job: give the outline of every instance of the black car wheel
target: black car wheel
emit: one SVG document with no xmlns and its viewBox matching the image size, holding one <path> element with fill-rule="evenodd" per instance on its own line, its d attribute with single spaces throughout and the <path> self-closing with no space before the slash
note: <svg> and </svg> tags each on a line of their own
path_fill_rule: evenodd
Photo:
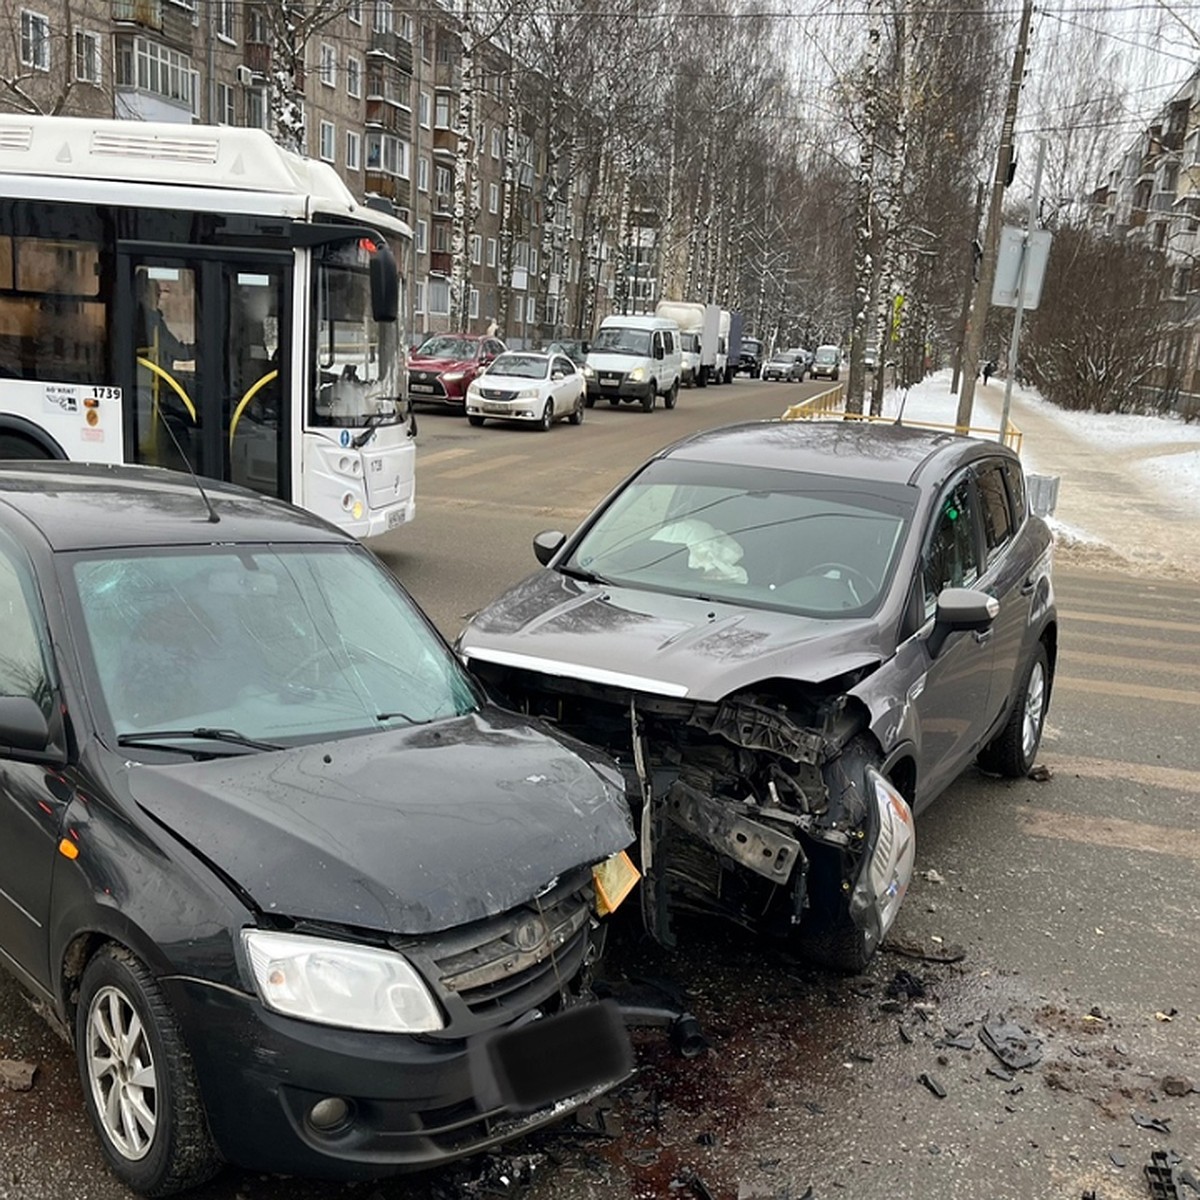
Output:
<svg viewBox="0 0 1200 1200">
<path fill-rule="evenodd" d="M 978 760 L 982 768 L 1009 778 L 1021 778 L 1027 776 L 1032 768 L 1039 748 L 1044 727 L 1051 681 L 1047 654 L 1044 645 L 1039 642 L 1024 671 L 1013 707 L 1005 724 L 998 735 L 980 754 Z"/>
<path fill-rule="evenodd" d="M 655 406 L 655 402 L 657 394 L 657 385 L 653 380 L 649 385 L 646 393 L 642 399 L 642 408 L 644 412 L 652 412 Z"/>
<path fill-rule="evenodd" d="M 584 418 L 584 399 L 582 395 L 577 399 L 571 412 L 568 417 L 568 421 L 574 425 L 582 425 Z"/>
<path fill-rule="evenodd" d="M 221 1166 L 211 1138 L 190 1055 L 169 1006 L 145 965 L 126 948 L 109 944 L 94 956 L 83 973 L 75 1022 L 75 1047 L 88 1113 L 100 1137 L 102 1150 L 116 1175 L 134 1190 L 148 1196 L 163 1196 L 199 1185 Z"/>
<path fill-rule="evenodd" d="M 479 427 L 484 426 L 485 418 L 477 414 L 468 414 L 467 417 L 468 422 L 471 426 Z"/>
<path fill-rule="evenodd" d="M 547 432 L 551 427 L 554 421 L 554 408 L 553 401 L 548 399 L 545 404 L 540 418 L 537 424 L 538 431 Z"/>
<path fill-rule="evenodd" d="M 593 408 L 595 404 L 595 397 L 589 393 L 584 397 L 584 403 L 587 408 Z"/>
<path fill-rule="evenodd" d="M 614 397 L 609 397 L 609 405 L 615 408 L 619 406 L 621 402 L 621 398 L 617 396 L 612 396 Z M 626 402 L 630 402 L 628 397 Z"/>
<path fill-rule="evenodd" d="M 676 381 L 665 395 L 664 400 L 665 406 L 668 410 L 673 409 L 676 405 L 678 395 L 679 387 L 678 381 Z"/>
</svg>

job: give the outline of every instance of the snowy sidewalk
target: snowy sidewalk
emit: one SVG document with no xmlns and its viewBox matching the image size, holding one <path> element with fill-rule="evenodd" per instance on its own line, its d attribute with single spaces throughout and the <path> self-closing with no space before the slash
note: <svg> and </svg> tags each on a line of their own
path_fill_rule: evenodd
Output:
<svg viewBox="0 0 1200 1200">
<path fill-rule="evenodd" d="M 1010 420 L 1023 434 L 1021 453 L 1028 473 L 1060 477 L 1058 502 L 1053 521 L 1063 558 L 1136 569 L 1142 568 L 1200 577 L 1200 424 L 1161 418 L 1070 413 L 1051 406 L 1036 393 L 1014 387 Z M 958 400 L 949 391 L 950 373 L 943 370 L 910 390 L 905 407 L 905 418 L 954 424 Z M 972 425 L 998 428 L 1005 380 L 994 378 L 987 386 L 977 382 Z M 885 413 L 895 414 L 901 395 L 890 391 L 885 401 Z"/>
</svg>

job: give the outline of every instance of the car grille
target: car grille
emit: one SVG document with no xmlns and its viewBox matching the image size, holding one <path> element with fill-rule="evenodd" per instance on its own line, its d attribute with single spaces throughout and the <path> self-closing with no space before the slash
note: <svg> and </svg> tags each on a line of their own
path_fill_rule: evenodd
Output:
<svg viewBox="0 0 1200 1200">
<path fill-rule="evenodd" d="M 427 371 L 409 371 L 409 391 L 419 396 L 443 398 L 446 396 L 446 391 L 439 377 L 435 372 Z"/>
<path fill-rule="evenodd" d="M 507 401 L 513 399 L 514 393 L 501 389 L 495 388 L 479 387 L 479 395 L 484 399 L 494 401 Z"/>
<path fill-rule="evenodd" d="M 602 388 L 619 388 L 624 380 L 624 373 L 612 371 L 601 371 L 597 373 L 597 381 Z"/>
<path fill-rule="evenodd" d="M 460 1037 L 479 1029 L 506 1023 L 554 996 L 571 982 L 583 963 L 588 944 L 594 893 L 589 871 L 560 883 L 534 903 L 523 905 L 500 916 L 448 931 L 414 945 L 398 946 L 435 987 L 450 1018 L 446 1033 Z"/>
</svg>

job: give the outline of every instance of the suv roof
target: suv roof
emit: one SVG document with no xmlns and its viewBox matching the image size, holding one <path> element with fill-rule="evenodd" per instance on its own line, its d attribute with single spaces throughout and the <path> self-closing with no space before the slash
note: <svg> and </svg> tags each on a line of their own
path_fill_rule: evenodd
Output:
<svg viewBox="0 0 1200 1200">
<path fill-rule="evenodd" d="M 301 509 L 233 485 L 205 479 L 202 486 L 220 520 L 214 524 L 196 484 L 187 474 L 158 467 L 15 461 L 0 464 L 0 515 L 14 513 L 34 527 L 55 552 L 124 546 L 201 545 L 216 542 L 353 542 L 349 535 Z"/>
</svg>

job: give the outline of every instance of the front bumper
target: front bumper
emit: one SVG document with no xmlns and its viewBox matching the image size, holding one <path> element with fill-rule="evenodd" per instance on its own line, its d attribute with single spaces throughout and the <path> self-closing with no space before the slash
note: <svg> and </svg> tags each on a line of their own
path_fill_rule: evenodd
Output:
<svg viewBox="0 0 1200 1200">
<path fill-rule="evenodd" d="M 587 394 L 590 399 L 609 399 L 615 397 L 624 400 L 642 400 L 648 393 L 652 384 L 645 380 L 634 382 L 624 376 L 618 384 L 603 382 L 597 378 L 587 379 Z"/>
<path fill-rule="evenodd" d="M 253 1170 L 346 1180 L 367 1179 L 435 1166 L 490 1148 L 557 1120 L 614 1085 L 596 1086 L 531 1112 L 517 1114 L 500 1107 L 484 1111 L 475 1099 L 465 1039 L 376 1034 L 303 1022 L 266 1010 L 255 997 L 194 979 L 175 977 L 162 982 L 187 1037 L 213 1136 L 224 1159 Z M 350 1117 L 334 1130 L 319 1131 L 307 1117 L 314 1104 L 332 1096 L 349 1101 Z"/>
</svg>

